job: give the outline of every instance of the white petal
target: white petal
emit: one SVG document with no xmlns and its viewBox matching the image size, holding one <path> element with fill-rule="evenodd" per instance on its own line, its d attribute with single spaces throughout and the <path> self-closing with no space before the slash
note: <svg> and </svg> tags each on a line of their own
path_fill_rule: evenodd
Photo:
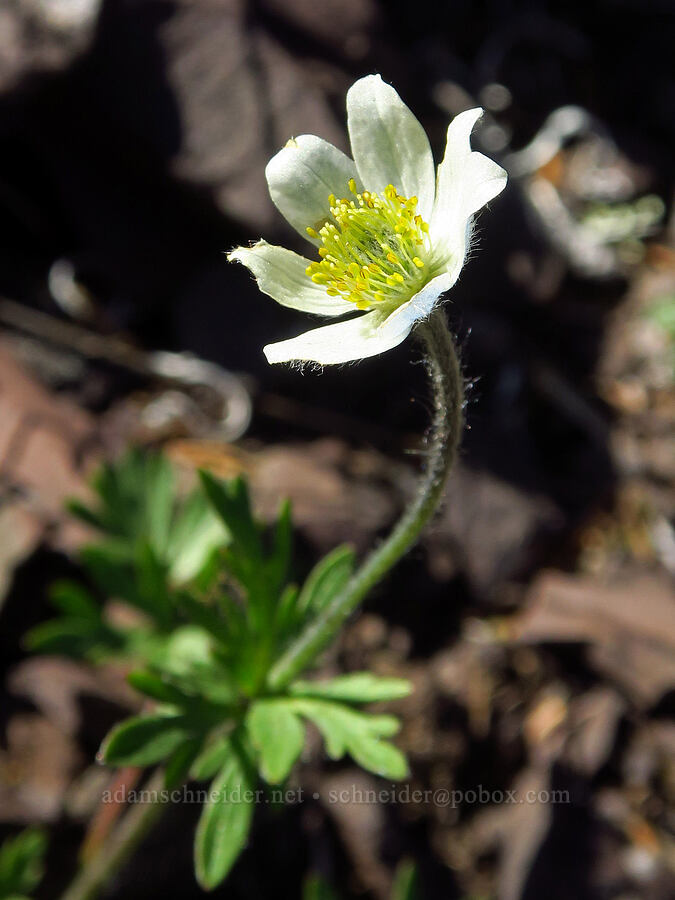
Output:
<svg viewBox="0 0 675 900">
<path fill-rule="evenodd" d="M 313 135 L 301 135 L 291 141 L 271 159 L 266 168 L 266 176 L 270 194 L 275 205 L 291 225 L 309 241 L 306 227 L 320 228 L 329 214 L 328 198 L 331 193 L 339 197 L 348 194 L 348 182 L 352 177 L 358 182 L 358 175 L 354 162 L 333 145 Z"/>
<path fill-rule="evenodd" d="M 445 156 L 438 168 L 436 198 L 430 228 L 433 244 L 445 250 L 457 275 L 463 264 L 473 215 L 503 190 L 507 180 L 507 174 L 499 165 L 480 153 L 471 150 L 470 137 L 473 127 L 482 114 L 482 109 L 478 108 L 463 112 L 456 116 L 448 128 Z"/>
<path fill-rule="evenodd" d="M 433 159 L 429 142 L 424 129 L 393 88 L 382 81 L 379 75 L 371 75 L 357 81 L 349 90 L 347 96 L 348 127 L 354 159 L 365 188 L 380 193 L 390 182 L 406 197 L 418 196 L 418 211 L 427 222 L 432 210 L 435 186 Z"/>
<path fill-rule="evenodd" d="M 260 290 L 274 299 L 283 306 L 311 313 L 327 316 L 337 316 L 354 310 L 354 305 L 337 297 L 332 297 L 327 294 L 325 288 L 312 282 L 305 270 L 310 263 L 308 259 L 282 247 L 270 245 L 264 241 L 260 241 L 251 248 L 238 247 L 228 255 L 228 260 L 240 262 L 250 270 L 256 279 Z"/>
<path fill-rule="evenodd" d="M 399 345 L 409 334 L 416 322 L 428 316 L 442 293 L 450 286 L 451 275 L 443 274 L 433 279 L 416 295 L 389 315 L 375 309 L 357 318 L 311 330 L 295 338 L 265 346 L 263 350 L 269 363 L 279 363 L 297 360 L 315 362 L 323 365 L 344 363 L 380 354 Z"/>
</svg>

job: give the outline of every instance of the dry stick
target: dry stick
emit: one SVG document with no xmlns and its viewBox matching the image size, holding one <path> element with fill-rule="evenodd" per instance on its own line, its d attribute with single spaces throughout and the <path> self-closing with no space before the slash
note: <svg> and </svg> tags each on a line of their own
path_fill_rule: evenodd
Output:
<svg viewBox="0 0 675 900">
<path fill-rule="evenodd" d="M 140 801 L 132 806 L 95 857 L 83 867 L 62 896 L 60 900 L 91 900 L 96 897 L 109 878 L 119 870 L 138 846 L 162 813 L 166 804 L 159 801 L 165 784 L 165 774 L 163 769 L 158 769 L 152 776 L 143 790 L 148 800 Z"/>
</svg>

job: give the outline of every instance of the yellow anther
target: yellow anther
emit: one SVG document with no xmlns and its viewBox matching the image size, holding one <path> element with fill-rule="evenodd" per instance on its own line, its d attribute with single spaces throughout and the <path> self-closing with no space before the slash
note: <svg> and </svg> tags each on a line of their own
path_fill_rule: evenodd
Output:
<svg viewBox="0 0 675 900">
<path fill-rule="evenodd" d="M 318 233 L 314 228 L 307 228 L 308 236 L 320 239 L 317 262 L 312 263 L 305 271 L 314 283 L 322 285 L 330 297 L 341 297 L 363 311 L 381 302 L 397 304 L 405 302 L 424 284 L 424 276 L 419 270 L 425 267 L 425 251 L 417 248 L 428 247 L 428 226 L 416 212 L 417 197 L 405 198 L 391 183 L 380 193 L 365 191 L 358 193 L 356 179 L 352 177 L 347 184 L 351 197 L 338 199 L 333 193 L 328 198 L 331 218 L 324 222 Z"/>
</svg>

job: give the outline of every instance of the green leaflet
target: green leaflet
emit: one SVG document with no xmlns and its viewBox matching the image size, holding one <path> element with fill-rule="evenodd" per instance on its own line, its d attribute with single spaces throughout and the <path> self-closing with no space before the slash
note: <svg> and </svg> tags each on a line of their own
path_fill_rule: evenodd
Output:
<svg viewBox="0 0 675 900">
<path fill-rule="evenodd" d="M 0 898 L 11 898 L 15 900 L 30 893 L 38 886 L 43 874 L 43 859 L 46 851 L 47 841 L 44 831 L 34 828 L 25 830 L 16 836 L 5 840 L 0 849 Z"/>
<path fill-rule="evenodd" d="M 421 896 L 420 891 L 419 880 L 417 868 L 413 862 L 409 860 L 403 860 L 397 867 L 392 887 L 391 900 L 420 900 Z"/>
<path fill-rule="evenodd" d="M 230 735 L 220 736 L 208 742 L 193 762 L 190 769 L 190 773 L 191 777 L 197 780 L 206 780 L 213 777 L 225 764 L 231 753 L 230 740 Z"/>
<path fill-rule="evenodd" d="M 259 755 L 260 772 L 264 779 L 270 783 L 275 784 L 282 782 L 287 776 L 302 750 L 304 744 L 305 728 L 297 714 L 285 699 L 255 700 L 249 710 L 246 720 L 246 726 L 252 743 Z"/>
<path fill-rule="evenodd" d="M 355 555 L 353 549 L 346 545 L 341 545 L 332 551 L 319 562 L 310 573 L 301 591 L 297 604 L 300 615 L 316 614 L 325 608 L 332 598 L 344 588 L 353 572 Z"/>
<path fill-rule="evenodd" d="M 324 738 L 328 755 L 334 759 L 339 759 L 347 753 L 364 768 L 384 777 L 399 780 L 408 775 L 408 766 L 404 755 L 392 744 L 382 738 L 390 736 L 397 732 L 400 725 L 395 717 L 386 715 L 370 715 L 332 701 L 310 698 L 297 698 L 292 701 L 292 708 L 301 715 L 314 723 Z"/>
<path fill-rule="evenodd" d="M 229 744 L 229 752 L 220 772 L 211 784 L 210 798 L 204 807 L 197 828 L 194 851 L 195 867 L 198 882 L 206 890 L 212 889 L 225 879 L 248 839 L 254 807 L 253 803 L 255 782 L 248 763 L 238 742 L 231 740 Z"/>
<path fill-rule="evenodd" d="M 189 773 L 191 766 L 198 755 L 201 749 L 203 742 L 203 736 L 189 738 L 177 747 L 169 757 L 166 763 L 164 776 L 165 786 L 169 790 L 179 785 Z"/>
<path fill-rule="evenodd" d="M 338 900 L 338 896 L 324 879 L 316 873 L 311 873 L 305 880 L 303 885 L 302 900 Z"/>
<path fill-rule="evenodd" d="M 149 766 L 163 760 L 177 749 L 190 735 L 183 716 L 173 715 L 149 715 L 129 718 L 114 728 L 103 743 L 100 754 L 107 764 L 114 765 Z"/>
<path fill-rule="evenodd" d="M 351 703 L 363 703 L 395 700 L 409 695 L 413 689 L 409 680 L 390 677 L 381 677 L 366 671 L 338 676 L 332 679 L 323 681 L 307 681 L 299 680 L 291 684 L 288 689 L 289 693 L 294 696 L 317 697 Z"/>
</svg>

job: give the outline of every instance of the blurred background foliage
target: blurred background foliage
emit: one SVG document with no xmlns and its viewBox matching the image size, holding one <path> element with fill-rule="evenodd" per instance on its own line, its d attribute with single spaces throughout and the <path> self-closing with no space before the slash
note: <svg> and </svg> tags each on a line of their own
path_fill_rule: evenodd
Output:
<svg viewBox="0 0 675 900">
<path fill-rule="evenodd" d="M 95 844 L 101 793 L 115 776 L 92 760 L 109 727 L 139 708 L 121 667 L 29 654 L 21 635 L 49 635 L 49 585 L 64 609 L 80 602 L 62 582 L 85 583 L 103 563 L 85 550 L 104 511 L 86 487 L 93 465 L 118 458 L 129 444 L 165 451 L 174 474 L 140 454 L 132 478 L 166 500 L 170 477 L 188 498 L 200 466 L 223 478 L 246 473 L 258 516 L 271 523 L 283 495 L 293 499 L 299 579 L 334 546 L 349 540 L 360 554 L 386 530 L 409 495 L 427 416 L 423 372 L 409 343 L 380 358 L 310 376 L 266 365 L 260 347 L 300 331 L 304 322 L 259 293 L 245 270 L 225 263 L 224 251 L 258 237 L 299 247 L 266 195 L 264 163 L 293 134 L 316 133 L 345 149 L 344 92 L 357 76 L 377 71 L 394 84 L 424 124 L 439 159 L 448 118 L 478 103 L 488 111 L 474 143 L 509 170 L 510 187 L 479 220 L 480 245 L 447 305 L 469 382 L 468 427 L 445 509 L 423 542 L 379 591 L 325 660 L 325 675 L 362 669 L 413 680 L 415 693 L 386 707 L 403 721 L 400 744 L 410 760 L 412 788 L 568 789 L 573 802 L 563 805 L 330 804 L 324 799 L 333 787 L 379 784 L 347 763 L 326 763 L 318 742 L 309 741 L 296 777 L 314 799 L 295 807 L 259 809 L 253 838 L 225 888 L 232 897 L 274 896 L 282 880 L 291 895 L 390 898 L 399 860 L 415 859 L 422 898 L 670 898 L 675 891 L 672 831 L 675 514 L 675 253 L 672 206 L 675 117 L 675 15 L 666 0 L 510 3 L 256 0 L 7 0 L 0 8 L 0 387 L 0 838 L 13 837 L 26 825 L 48 825 L 47 873 L 35 896 L 56 897 L 72 871 L 83 833 Z M 184 804 L 173 809 L 109 890 L 109 897 L 195 896 L 189 839 L 199 808 Z M 177 585 L 208 568 L 207 548 L 220 539 L 205 509 L 189 498 L 172 521 L 195 538 L 189 553 L 175 555 L 177 536 L 162 512 L 142 521 L 133 506 L 115 522 L 105 553 L 131 559 L 140 534 Z M 127 488 L 103 475 L 98 489 L 123 501 Z M 78 525 L 63 509 L 69 497 L 88 521 Z"/>
</svg>

